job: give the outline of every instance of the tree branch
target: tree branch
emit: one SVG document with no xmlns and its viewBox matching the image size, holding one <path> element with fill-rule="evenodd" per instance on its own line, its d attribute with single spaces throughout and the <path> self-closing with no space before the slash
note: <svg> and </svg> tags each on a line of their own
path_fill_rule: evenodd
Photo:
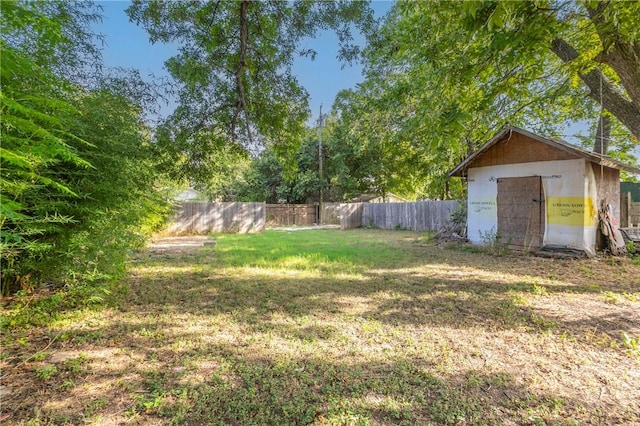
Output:
<svg viewBox="0 0 640 426">
<path fill-rule="evenodd" d="M 589 97 L 613 114 L 617 118 L 627 127 L 636 138 L 640 139 L 640 108 L 618 91 L 614 84 L 602 74 L 602 72 L 597 68 L 585 73 L 579 72 L 578 74 L 589 89 Z M 571 45 L 561 38 L 555 38 L 551 44 L 551 49 L 563 62 L 569 63 L 578 58 L 578 53 Z"/>
<path fill-rule="evenodd" d="M 598 2 L 595 7 L 590 7 L 588 2 L 585 6 L 589 14 L 589 18 L 593 24 L 603 47 L 603 50 L 595 60 L 608 65 L 615 70 L 620 78 L 620 82 L 638 109 L 640 107 L 640 64 L 638 63 L 640 56 L 640 41 L 627 40 L 620 32 L 615 30 L 616 26 L 611 22 L 611 18 L 605 13 L 607 8 L 610 7 L 609 2 Z"/>
<path fill-rule="evenodd" d="M 243 79 L 243 73 L 246 66 L 246 62 L 248 39 L 248 19 L 247 15 L 249 3 L 249 0 L 243 0 L 240 4 L 240 10 L 239 15 L 240 21 L 240 33 L 239 35 L 240 43 L 239 47 L 240 51 L 238 64 L 235 75 L 236 79 L 236 86 L 239 97 L 236 113 L 233 120 L 235 124 L 235 119 L 240 111 L 244 112 L 246 124 L 245 122 L 247 137 L 250 145 L 253 145 L 253 142 L 250 127 L 249 115 L 247 105 Z"/>
</svg>

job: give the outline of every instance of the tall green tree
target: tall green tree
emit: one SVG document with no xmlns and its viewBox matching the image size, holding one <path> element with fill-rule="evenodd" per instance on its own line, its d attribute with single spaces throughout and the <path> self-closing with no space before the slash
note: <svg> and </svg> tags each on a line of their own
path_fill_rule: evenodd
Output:
<svg viewBox="0 0 640 426">
<path fill-rule="evenodd" d="M 365 82 L 353 91 L 346 108 L 338 104 L 347 134 L 355 135 L 365 145 L 378 138 L 381 142 L 375 151 L 381 164 L 388 164 L 392 171 L 399 170 L 416 192 L 429 197 L 457 197 L 462 195 L 459 183 L 447 180 L 446 173 L 464 157 L 474 151 L 502 126 L 510 122 L 545 134 L 562 136 L 567 123 L 587 119 L 596 124 L 603 110 L 615 129 L 606 140 L 619 151 L 638 143 L 637 77 L 640 66 L 638 62 L 638 2 L 570 1 L 516 1 L 424 2 L 399 1 L 395 4 L 378 32 L 372 35 L 366 54 Z M 398 168 L 402 164 L 412 164 L 410 170 Z M 385 175 L 382 171 L 376 176 L 380 179 Z M 394 166 L 393 158 L 401 159 Z"/>
<path fill-rule="evenodd" d="M 545 130 L 557 129 L 566 120 L 597 117 L 594 106 L 599 105 L 620 121 L 637 140 L 640 133 L 640 56 L 639 31 L 635 22 L 640 14 L 639 2 L 579 1 L 478 1 L 474 2 L 399 2 L 378 44 L 380 54 L 388 59 L 382 66 L 406 70 L 405 77 L 418 79 L 428 94 L 419 97 L 424 111 L 437 120 L 436 128 L 451 128 L 456 126 L 473 137 L 472 129 L 483 122 L 483 116 L 491 115 L 497 123 L 508 121 L 526 123 Z"/>
<path fill-rule="evenodd" d="M 257 157 L 252 160 L 249 166 L 239 178 L 237 178 L 233 184 L 234 190 L 231 199 L 249 202 L 263 201 L 272 204 L 283 202 L 290 203 L 294 203 L 292 192 L 292 185 L 290 179 L 290 174 L 287 174 L 282 162 L 272 150 L 266 149 L 260 153 Z"/>
<path fill-rule="evenodd" d="M 3 19 L 0 23 L 0 33 L 6 45 L 24 53 L 35 66 L 47 69 L 57 76 L 64 76 L 65 81 L 83 85 L 91 84 L 101 75 L 103 70 L 100 49 L 97 44 L 104 41 L 102 35 L 96 34 L 92 26 L 101 19 L 101 7 L 92 1 L 72 2 L 61 0 L 50 0 L 46 1 L 3 1 L 0 10 Z"/>
<path fill-rule="evenodd" d="M 434 155 L 426 150 L 423 141 L 413 128 L 406 126 L 409 112 L 401 97 L 396 94 L 388 84 L 387 75 L 371 78 L 353 90 L 341 92 L 334 103 L 335 125 L 334 136 L 335 142 L 334 157 L 344 165 L 340 168 L 348 173 L 339 175 L 345 189 L 350 187 L 351 194 L 373 193 L 385 197 L 389 191 L 411 199 L 430 197 L 446 198 L 450 196 L 442 185 L 434 185 L 432 177 L 439 165 L 430 163 Z"/>
<path fill-rule="evenodd" d="M 165 66 L 177 83 L 178 107 L 168 119 L 158 137 L 158 143 L 167 146 L 174 145 L 181 154 L 181 167 L 196 179 L 209 174 L 215 166 L 205 156 L 224 145 L 236 145 L 248 151 L 257 152 L 261 147 L 272 146 L 281 151 L 290 146 L 297 148 L 308 116 L 308 94 L 290 70 L 297 55 L 315 56 L 316 52 L 300 49 L 302 38 L 315 36 L 321 30 L 335 30 L 341 43 L 339 56 L 346 61 L 354 60 L 360 51 L 352 42 L 352 29 L 368 32 L 373 25 L 373 14 L 367 2 L 253 1 L 189 1 L 173 2 L 136 0 L 128 10 L 131 20 L 147 29 L 152 42 L 176 43 L 180 53 L 168 60 Z"/>
</svg>

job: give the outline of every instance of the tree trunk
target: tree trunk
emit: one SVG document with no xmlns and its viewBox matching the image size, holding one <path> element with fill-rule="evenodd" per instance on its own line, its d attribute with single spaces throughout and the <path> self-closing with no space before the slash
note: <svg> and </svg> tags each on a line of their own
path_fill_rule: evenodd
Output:
<svg viewBox="0 0 640 426">
<path fill-rule="evenodd" d="M 237 108 L 234 118 L 232 134 L 235 134 L 235 119 L 242 111 L 245 117 L 246 135 L 250 146 L 253 147 L 248 108 L 245 91 L 243 76 L 244 70 L 247 64 L 246 60 L 248 41 L 248 15 L 249 0 L 244 0 L 240 2 L 239 15 L 239 21 L 240 25 L 239 32 L 239 59 L 235 74 L 236 80 L 236 87 L 239 97 Z"/>
<path fill-rule="evenodd" d="M 597 68 L 585 73 L 579 73 L 579 76 L 589 89 L 589 97 L 600 104 L 625 125 L 636 138 L 640 139 L 640 108 L 632 101 L 627 98 L 617 89 L 613 83 L 608 80 Z M 557 38 L 552 41 L 551 46 L 552 51 L 564 62 L 568 63 L 574 60 L 579 56 L 577 51 L 568 43 L 561 38 Z"/>
<path fill-rule="evenodd" d="M 586 6 L 589 16 L 597 32 L 603 46 L 603 50 L 596 60 L 608 65 L 615 70 L 620 79 L 621 84 L 625 89 L 631 100 L 640 109 L 640 41 L 636 40 L 631 40 L 623 35 L 618 31 L 614 22 L 612 22 L 612 15 L 605 13 L 610 2 L 598 2 L 595 7 L 590 7 L 587 2 Z"/>
</svg>

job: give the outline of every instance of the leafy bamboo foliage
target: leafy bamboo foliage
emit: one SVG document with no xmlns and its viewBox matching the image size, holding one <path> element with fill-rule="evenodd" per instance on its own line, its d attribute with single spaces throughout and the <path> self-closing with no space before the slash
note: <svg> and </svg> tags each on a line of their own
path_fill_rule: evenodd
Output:
<svg viewBox="0 0 640 426">
<path fill-rule="evenodd" d="M 73 40 L 63 35 L 70 31 L 65 20 L 58 21 L 40 10 L 41 3 L 16 3 L 3 10 L 3 27 L 17 31 L 22 25 L 34 36 L 29 45 L 39 47 L 32 52 L 25 50 L 24 39 L 8 37 L 0 40 L 2 52 L 0 105 L 2 146 L 0 182 L 2 187 L 0 198 L 2 293 L 31 288 L 43 282 L 53 286 L 70 285 L 80 288 L 118 276 L 123 270 L 127 250 L 140 244 L 166 213 L 166 201 L 149 142 L 149 131 L 143 123 L 141 106 L 126 96 L 126 86 L 140 86 L 134 78 L 115 84 L 106 84 L 107 79 L 92 81 L 93 89 L 87 89 L 61 76 L 61 69 L 55 59 L 46 64 L 39 52 L 51 48 L 66 52 L 82 51 L 84 39 Z"/>
<path fill-rule="evenodd" d="M 0 65 L 2 82 L 1 105 L 2 155 L 0 161 L 2 191 L 0 195 L 0 215 L 2 254 L 2 288 L 5 295 L 16 280 L 27 279 L 35 272 L 24 264 L 44 257 L 52 248 L 51 243 L 43 240 L 43 235 L 55 232 L 74 221 L 73 217 L 61 214 L 58 208 L 62 198 L 78 196 L 55 172 L 56 165 L 64 164 L 81 169 L 91 168 L 90 164 L 79 156 L 70 143 L 88 144 L 83 140 L 66 130 L 63 117 L 76 116 L 80 113 L 63 99 L 53 97 L 51 92 L 40 90 L 56 80 L 54 76 L 35 64 L 2 41 L 2 60 Z M 31 76 L 26 85 L 22 76 Z"/>
</svg>

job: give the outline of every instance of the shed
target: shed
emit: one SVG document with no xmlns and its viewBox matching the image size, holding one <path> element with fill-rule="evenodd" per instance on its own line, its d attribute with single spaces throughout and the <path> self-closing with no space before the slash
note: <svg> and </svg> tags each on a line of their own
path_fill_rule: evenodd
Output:
<svg viewBox="0 0 640 426">
<path fill-rule="evenodd" d="M 598 209 L 603 201 L 610 205 L 614 215 L 619 218 L 620 194 L 620 170 L 640 175 L 640 169 L 629 166 L 602 155 L 587 151 L 562 141 L 544 137 L 513 126 L 507 126 L 477 151 L 459 164 L 449 175 L 466 178 L 468 186 L 468 237 L 471 242 L 479 244 L 493 238 L 515 249 L 532 250 L 551 248 L 579 250 L 593 257 L 599 242 Z"/>
</svg>

